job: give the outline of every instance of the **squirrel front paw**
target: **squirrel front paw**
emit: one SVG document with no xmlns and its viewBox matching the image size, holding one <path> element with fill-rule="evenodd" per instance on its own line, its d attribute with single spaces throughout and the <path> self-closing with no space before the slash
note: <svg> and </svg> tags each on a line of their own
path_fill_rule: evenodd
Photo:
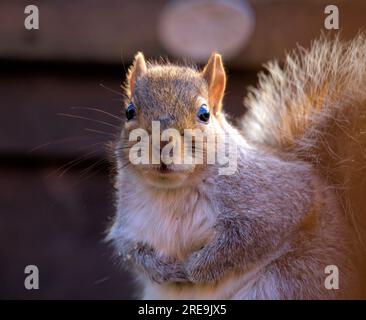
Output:
<svg viewBox="0 0 366 320">
<path fill-rule="evenodd" d="M 178 261 L 172 258 L 164 257 L 157 254 L 155 250 L 151 247 L 145 244 L 138 243 L 130 252 L 129 254 L 131 258 L 132 262 L 137 269 L 144 274 L 153 282 L 160 284 L 168 282 L 184 282 L 188 281 L 185 271 L 182 264 Z"/>
<path fill-rule="evenodd" d="M 193 253 L 188 259 L 185 266 L 186 271 L 188 280 L 194 283 L 199 284 L 211 284 L 217 281 L 220 277 L 221 273 L 218 265 L 215 266 L 210 255 L 208 251 L 204 248 L 200 250 Z"/>
<path fill-rule="evenodd" d="M 166 278 L 165 282 L 166 281 L 177 283 L 187 282 L 189 281 L 185 270 L 184 269 L 183 265 L 179 262 L 170 262 L 166 267 L 166 272 L 165 276 Z"/>
<path fill-rule="evenodd" d="M 144 274 L 153 282 L 158 283 L 156 284 L 171 283 L 178 283 L 187 282 L 188 280 L 185 272 L 183 269 L 183 267 L 178 264 L 164 264 L 153 270 L 144 268 Z"/>
</svg>

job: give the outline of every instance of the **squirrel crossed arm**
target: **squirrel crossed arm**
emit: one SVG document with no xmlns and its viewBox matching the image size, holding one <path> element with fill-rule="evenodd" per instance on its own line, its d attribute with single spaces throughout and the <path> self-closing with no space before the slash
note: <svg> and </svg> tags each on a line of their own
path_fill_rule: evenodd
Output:
<svg viewBox="0 0 366 320">
<path fill-rule="evenodd" d="M 220 202 L 224 206 L 218 216 L 213 239 L 204 247 L 191 255 L 185 265 L 188 278 L 195 283 L 214 283 L 232 271 L 248 271 L 254 264 L 267 258 L 281 248 L 294 231 L 301 231 L 302 222 L 309 216 L 314 216 L 314 191 L 319 192 L 318 183 L 314 184 L 307 169 L 298 169 L 292 165 L 288 165 L 284 162 L 280 167 L 271 168 L 267 173 L 261 172 L 262 177 L 267 175 L 268 179 L 259 178 L 252 173 L 238 179 L 247 180 L 247 187 L 229 188 L 222 188 Z M 242 211 L 237 211 L 240 205 L 234 208 L 229 204 L 234 202 L 225 191 L 235 189 L 243 204 Z M 290 176 L 299 178 L 296 182 Z M 283 202 L 287 198 L 292 200 L 288 202 Z"/>
</svg>

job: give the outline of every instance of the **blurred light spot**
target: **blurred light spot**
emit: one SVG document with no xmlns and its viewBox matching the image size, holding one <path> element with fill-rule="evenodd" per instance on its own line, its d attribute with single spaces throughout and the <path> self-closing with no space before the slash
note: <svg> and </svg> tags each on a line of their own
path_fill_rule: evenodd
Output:
<svg viewBox="0 0 366 320">
<path fill-rule="evenodd" d="M 173 55 L 187 57 L 199 62 L 205 62 L 212 51 L 217 51 L 227 59 L 239 53 L 247 44 L 254 30 L 255 22 L 255 17 L 253 11 L 246 1 L 242 0 L 176 0 L 170 2 L 163 10 L 159 22 L 158 31 L 160 40 L 165 48 Z"/>
</svg>

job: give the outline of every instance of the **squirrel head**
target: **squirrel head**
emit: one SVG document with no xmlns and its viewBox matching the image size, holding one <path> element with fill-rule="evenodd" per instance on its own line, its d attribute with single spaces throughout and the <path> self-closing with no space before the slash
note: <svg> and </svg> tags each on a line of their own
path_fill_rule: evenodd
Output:
<svg viewBox="0 0 366 320">
<path fill-rule="evenodd" d="M 182 163 L 184 150 L 183 141 L 188 130 L 198 130 L 205 134 L 215 134 L 221 114 L 222 102 L 226 84 L 226 77 L 221 56 L 217 53 L 212 54 L 203 70 L 198 70 L 192 67 L 180 66 L 167 63 L 162 64 L 146 62 L 143 54 L 139 52 L 135 57 L 132 65 L 128 72 L 124 90 L 127 98 L 125 102 L 126 118 L 122 131 L 120 149 L 122 149 L 126 160 L 127 154 L 136 141 L 130 141 L 129 135 L 136 129 L 143 130 L 148 133 L 150 139 L 145 141 L 145 146 L 149 144 L 149 163 L 133 165 L 135 172 L 153 180 L 157 180 L 168 186 L 174 185 L 174 181 L 182 181 L 195 172 L 203 169 L 204 165 L 181 163 L 177 160 L 171 163 L 152 163 L 154 149 L 152 136 L 154 132 L 154 123 L 159 125 L 160 132 L 173 129 L 182 137 L 180 144 L 170 138 L 164 144 L 159 140 L 160 154 L 162 158 L 165 145 L 170 144 L 174 147 L 174 157 L 180 157 Z M 189 137 L 195 144 L 196 137 Z M 207 147 L 207 142 L 205 142 L 201 148 Z M 171 149 L 169 154 L 173 153 Z"/>
</svg>

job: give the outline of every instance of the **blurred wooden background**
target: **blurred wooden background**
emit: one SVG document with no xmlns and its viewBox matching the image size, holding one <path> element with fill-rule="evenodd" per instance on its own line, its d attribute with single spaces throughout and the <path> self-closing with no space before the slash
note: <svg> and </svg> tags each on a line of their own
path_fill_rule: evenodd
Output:
<svg viewBox="0 0 366 320">
<path fill-rule="evenodd" d="M 24 29 L 24 7 L 27 1 L 2 0 L 0 14 L 1 27 L 0 32 L 0 57 L 7 58 L 71 61 L 113 63 L 120 64 L 122 59 L 126 64 L 138 50 L 143 50 L 147 56 L 152 57 L 168 54 L 160 42 L 158 29 L 159 19 L 165 7 L 173 1 L 169 0 L 142 0 L 130 1 L 112 0 L 104 1 L 100 0 L 50 1 L 33 1 L 32 4 L 39 5 L 40 13 L 40 31 L 30 32 Z M 247 46 L 242 48 L 230 62 L 234 66 L 244 68 L 256 68 L 269 59 L 283 57 L 284 50 L 291 49 L 298 43 L 306 46 L 324 30 L 325 7 L 330 4 L 338 6 L 340 14 L 340 26 L 345 37 L 351 37 L 365 26 L 366 2 L 362 0 L 337 0 L 333 1 L 323 0 L 250 0 L 249 2 L 255 14 L 256 22 L 254 32 Z"/>
<path fill-rule="evenodd" d="M 119 1 L 115 0 L 31 1 L 40 9 L 40 29 L 28 31 L 24 27 L 24 8 L 30 1 L 2 0 L 0 4 L 0 113 L 0 298 L 71 298 L 133 298 L 130 275 L 119 270 L 112 258 L 111 250 L 102 241 L 104 232 L 113 214 L 113 191 L 109 176 L 110 168 L 106 160 L 108 156 L 103 146 L 118 130 L 119 122 L 98 111 L 84 108 L 100 109 L 116 115 L 122 115 L 120 84 L 135 52 L 141 50 L 149 59 L 167 55 L 173 60 L 182 58 L 167 51 L 161 40 L 158 27 L 162 12 L 172 1 L 164 0 Z M 247 86 L 256 82 L 256 73 L 267 59 L 283 58 L 285 51 L 295 47 L 297 43 L 306 46 L 322 32 L 330 32 L 324 29 L 324 9 L 329 1 L 317 0 L 250 0 L 249 2 L 255 17 L 254 29 L 248 43 L 226 60 L 229 78 L 225 107 L 234 121 L 246 111 L 241 102 Z M 339 0 L 331 2 L 339 7 L 342 37 L 351 38 L 366 24 L 366 2 L 362 0 Z M 40 267 L 40 291 L 28 291 L 24 289 L 24 267 L 30 263 Z M 78 117 L 64 116 L 59 114 L 72 114 Z"/>
</svg>

